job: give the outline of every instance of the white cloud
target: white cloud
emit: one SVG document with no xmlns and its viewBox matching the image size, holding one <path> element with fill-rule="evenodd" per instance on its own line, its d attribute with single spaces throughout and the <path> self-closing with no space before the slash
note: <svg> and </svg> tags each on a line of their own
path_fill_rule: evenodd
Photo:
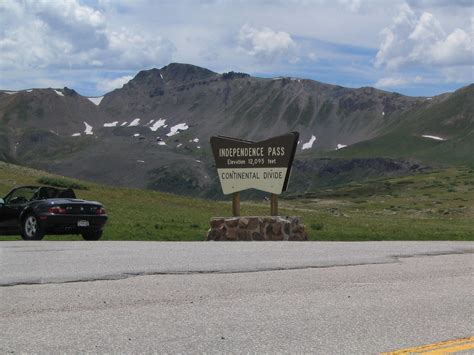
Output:
<svg viewBox="0 0 474 355">
<path fill-rule="evenodd" d="M 470 66 L 465 66 L 463 67 L 450 67 L 442 68 L 441 71 L 444 77 L 444 81 L 448 83 L 472 83 L 474 80 L 474 69 Z"/>
<path fill-rule="evenodd" d="M 1 18 L 8 18 L 8 22 L 0 24 L 0 53 L 0 66 L 1 70 L 10 69 L 15 69 L 19 70 L 45 68 L 56 69 L 78 69 L 104 67 L 111 69 L 141 69 L 159 64 L 166 64 L 170 61 L 175 49 L 171 42 L 159 36 L 128 28 L 111 29 L 104 14 L 75 0 L 50 1 L 46 0 L 26 0 L 22 2 L 2 2 L 0 9 Z"/>
<path fill-rule="evenodd" d="M 309 52 L 307 56 L 309 60 L 313 61 L 314 62 L 318 60 L 318 57 L 316 53 L 314 52 Z"/>
<path fill-rule="evenodd" d="M 408 0 L 408 3 L 413 7 L 423 7 L 430 6 L 446 8 L 451 8 L 456 7 L 463 8 L 472 8 L 472 0 L 455 0 L 457 1 L 449 0 Z"/>
<path fill-rule="evenodd" d="M 82 5 L 74 0 L 53 1 L 47 0 L 28 0 L 25 4 L 25 9 L 28 15 L 33 16 L 36 20 L 41 22 L 50 30 L 49 34 L 70 44 L 74 51 L 83 51 L 87 49 L 98 48 L 106 48 L 108 39 L 105 32 L 106 28 L 106 19 L 100 12 L 90 7 Z"/>
<path fill-rule="evenodd" d="M 474 65 L 474 52 L 472 32 L 470 36 L 466 31 L 460 29 L 456 29 L 443 40 L 439 41 L 433 45 L 432 52 L 435 63 L 438 63 L 442 65 Z"/>
<path fill-rule="evenodd" d="M 362 1 L 363 0 L 338 0 L 339 3 L 347 7 L 350 11 L 355 12 L 359 11 L 361 9 Z"/>
<path fill-rule="evenodd" d="M 421 76 L 409 77 L 408 76 L 402 77 L 390 76 L 392 77 L 385 77 L 380 79 L 376 82 L 374 86 L 378 88 L 387 88 L 400 87 L 423 82 L 423 78 Z"/>
<path fill-rule="evenodd" d="M 268 60 L 272 61 L 279 57 L 286 56 L 291 54 L 296 45 L 295 43 L 289 34 L 281 31 L 277 32 L 267 27 L 260 29 L 255 28 L 248 25 L 241 26 L 238 36 L 238 43 L 241 50 L 247 54 L 261 60 Z"/>
<path fill-rule="evenodd" d="M 142 33 L 140 34 L 131 32 L 126 29 L 121 29 L 120 31 L 116 31 L 108 33 L 110 43 L 109 50 L 112 55 L 108 63 L 120 68 L 131 68 L 142 69 L 151 66 L 156 65 L 156 63 L 168 64 L 171 60 L 172 55 L 175 50 L 174 45 L 169 41 L 159 36 L 152 36 Z M 116 57 L 113 56 L 115 53 Z"/>
<path fill-rule="evenodd" d="M 121 87 L 132 79 L 133 79 L 133 76 L 124 76 L 113 79 L 101 79 L 97 84 L 97 89 L 101 92 L 106 93 L 118 88 L 122 88 Z"/>
<path fill-rule="evenodd" d="M 419 16 L 405 3 L 401 8 L 399 13 L 393 20 L 393 24 L 383 30 L 383 40 L 375 59 L 375 67 L 385 67 L 392 70 L 411 65 L 458 66 L 474 64 L 473 32 L 456 27 L 451 33 L 447 34 L 441 23 L 432 13 L 424 12 Z"/>
<path fill-rule="evenodd" d="M 397 79 L 420 75 L 437 83 L 465 83 L 472 80 L 472 66 L 452 63 L 466 63 L 468 53 L 472 50 L 472 0 L 316 0 L 267 0 L 251 1 L 205 0 L 199 1 L 111 0 L 0 0 L 0 88 L 21 89 L 33 87 L 71 87 L 88 96 L 96 96 L 122 85 L 123 81 L 119 79 L 117 84 L 108 83 L 117 76 L 133 75 L 139 70 L 162 66 L 174 61 L 202 66 L 218 72 L 234 70 L 265 76 L 297 76 L 337 84 L 357 87 L 373 83 L 380 79 L 380 83 L 385 84 Z M 432 93 L 441 91 L 426 85 Z M 385 28 L 384 35 L 380 39 L 380 31 Z M 399 9 L 405 3 L 406 12 Z"/>
</svg>

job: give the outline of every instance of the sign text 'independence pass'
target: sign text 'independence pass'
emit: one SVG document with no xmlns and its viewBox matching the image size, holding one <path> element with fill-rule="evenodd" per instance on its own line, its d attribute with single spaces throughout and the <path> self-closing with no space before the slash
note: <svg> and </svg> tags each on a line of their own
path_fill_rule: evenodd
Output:
<svg viewBox="0 0 474 355">
<path fill-rule="evenodd" d="M 299 135 L 296 131 L 291 133 L 259 142 L 253 142 L 220 136 L 211 138 L 211 144 L 221 184 L 224 194 L 227 194 L 251 188 L 254 188 L 272 193 L 279 194 L 286 189 Z"/>
</svg>

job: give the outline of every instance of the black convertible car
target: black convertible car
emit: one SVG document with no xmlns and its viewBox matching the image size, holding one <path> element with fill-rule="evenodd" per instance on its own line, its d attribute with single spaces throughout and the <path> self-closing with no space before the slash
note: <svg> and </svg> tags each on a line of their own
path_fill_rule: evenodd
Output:
<svg viewBox="0 0 474 355">
<path fill-rule="evenodd" d="M 0 198 L 0 234 L 20 234 L 24 240 L 41 240 L 45 234 L 81 234 L 85 240 L 98 240 L 101 236 L 108 217 L 102 204 L 95 202 L 77 199 L 73 189 L 62 189 L 46 186 L 24 186 L 13 189 L 4 198 Z"/>
</svg>

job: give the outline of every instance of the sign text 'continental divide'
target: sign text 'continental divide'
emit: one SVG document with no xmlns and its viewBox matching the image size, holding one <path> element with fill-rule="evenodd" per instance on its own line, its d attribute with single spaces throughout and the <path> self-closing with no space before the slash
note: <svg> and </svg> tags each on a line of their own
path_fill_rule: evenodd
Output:
<svg viewBox="0 0 474 355">
<path fill-rule="evenodd" d="M 298 132 L 294 132 L 280 136 L 275 137 L 259 142 L 254 142 L 220 136 L 211 138 L 211 145 L 217 168 L 219 177 L 224 194 L 229 194 L 235 192 L 253 188 L 272 193 L 279 194 L 287 188 L 292 164 L 294 157 L 299 136 Z"/>
</svg>

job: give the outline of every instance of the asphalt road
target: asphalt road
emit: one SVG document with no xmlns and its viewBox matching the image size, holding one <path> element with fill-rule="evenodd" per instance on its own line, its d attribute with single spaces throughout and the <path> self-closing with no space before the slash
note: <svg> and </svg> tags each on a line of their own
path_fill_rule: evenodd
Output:
<svg viewBox="0 0 474 355">
<path fill-rule="evenodd" d="M 474 335 L 474 286 L 472 274 L 474 244 L 469 242 L 376 242 L 354 243 L 304 242 L 220 242 L 198 243 L 118 242 L 18 242 L 0 242 L 0 353 L 76 353 L 80 352 L 95 353 L 233 353 L 240 352 L 265 353 L 372 354 Z"/>
</svg>

